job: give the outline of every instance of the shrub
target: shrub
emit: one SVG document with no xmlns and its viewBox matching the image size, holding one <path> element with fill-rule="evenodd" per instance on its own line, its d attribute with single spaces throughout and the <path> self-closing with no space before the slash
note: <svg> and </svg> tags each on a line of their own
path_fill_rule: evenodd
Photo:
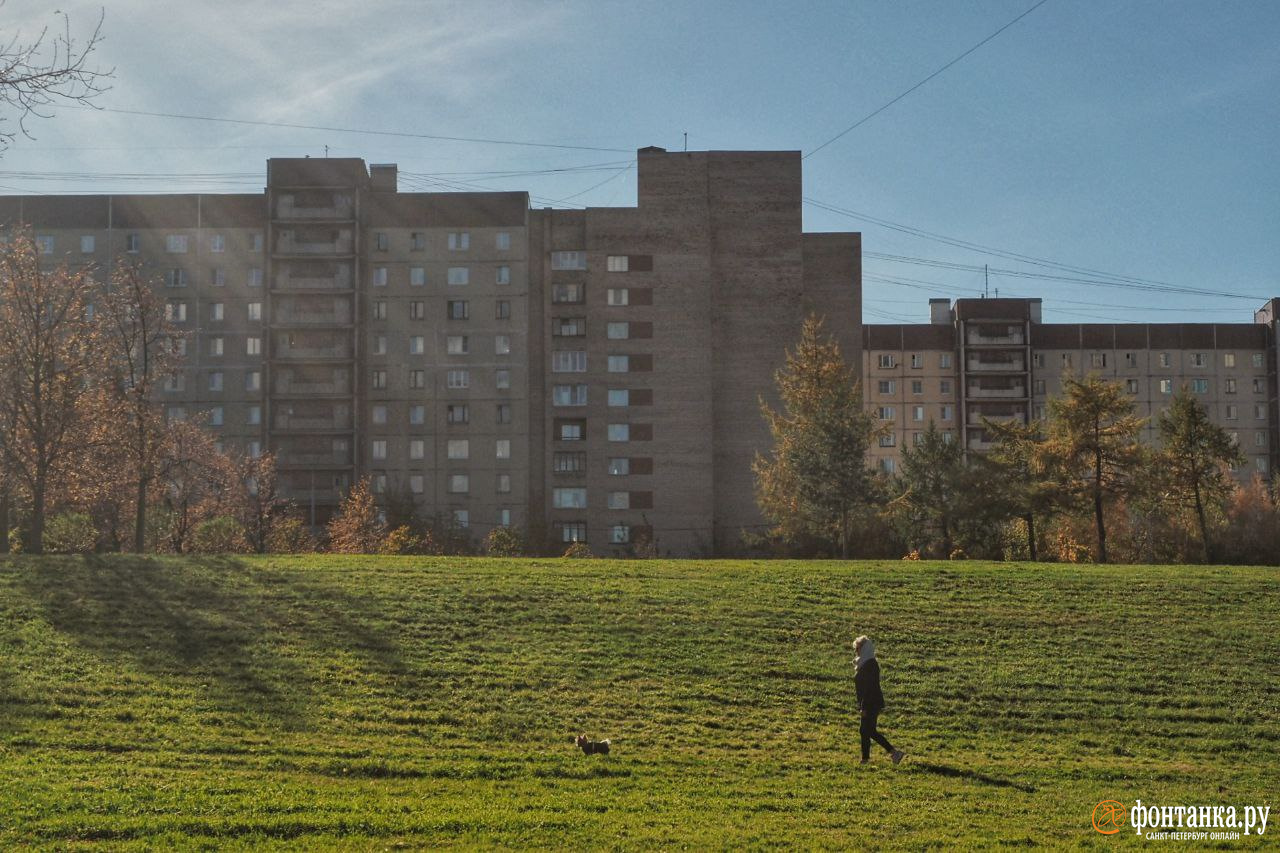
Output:
<svg viewBox="0 0 1280 853">
<path fill-rule="evenodd" d="M 82 513 L 64 513 L 52 517 L 47 523 L 44 536 L 44 547 L 48 553 L 75 554 L 92 553 L 95 549 L 98 534 L 89 516 Z"/>
<path fill-rule="evenodd" d="M 318 543 L 307 526 L 301 519 L 294 516 L 285 517 L 274 520 L 266 539 L 266 548 L 269 553 L 283 554 L 315 552 Z"/>
<path fill-rule="evenodd" d="M 510 527 L 502 526 L 491 530 L 484 540 L 484 549 L 487 556 L 500 557 L 515 557 L 522 556 L 525 551 L 525 544 L 524 539 L 518 531 Z"/>
<path fill-rule="evenodd" d="M 401 525 L 390 531 L 386 536 L 379 552 L 386 555 L 409 555 L 423 553 L 424 540 L 407 525 Z"/>
<path fill-rule="evenodd" d="M 566 550 L 562 556 L 566 558 L 592 558 L 594 555 L 587 544 L 583 542 L 573 542 Z"/>
<path fill-rule="evenodd" d="M 250 550 L 245 535 L 244 529 L 238 520 L 229 516 L 217 516 L 197 524 L 192 534 L 192 552 L 210 554 L 244 553 Z"/>
<path fill-rule="evenodd" d="M 914 549 L 900 559 L 906 561 L 919 561 L 921 558 L 920 553 L 918 549 Z"/>
</svg>

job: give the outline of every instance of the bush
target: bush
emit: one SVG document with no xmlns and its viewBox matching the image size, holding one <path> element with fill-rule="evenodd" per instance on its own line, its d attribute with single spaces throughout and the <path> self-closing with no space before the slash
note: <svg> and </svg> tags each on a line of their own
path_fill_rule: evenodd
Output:
<svg viewBox="0 0 1280 853">
<path fill-rule="evenodd" d="M 266 548 L 269 553 L 282 554 L 311 553 L 317 549 L 317 542 L 307 526 L 301 519 L 294 516 L 285 517 L 274 520 L 266 540 Z"/>
<path fill-rule="evenodd" d="M 64 513 L 52 517 L 47 524 L 44 536 L 44 546 L 47 553 L 78 554 L 91 553 L 95 550 L 98 534 L 89 515 L 81 513 Z"/>
<path fill-rule="evenodd" d="M 243 527 L 238 520 L 229 516 L 218 516 L 199 523 L 192 531 L 191 550 L 196 553 L 212 554 L 243 553 L 250 551 Z"/>
<path fill-rule="evenodd" d="M 424 541 L 408 525 L 401 525 L 390 531 L 386 536 L 382 544 L 380 553 L 386 555 L 410 555 L 423 553 L 424 547 Z"/>
<path fill-rule="evenodd" d="M 583 542 L 573 542 L 566 550 L 562 556 L 566 558 L 593 558 L 594 555 L 587 544 Z"/>
<path fill-rule="evenodd" d="M 23 553 L 24 547 L 24 541 L 20 528 L 14 527 L 8 531 L 7 536 L 10 554 L 19 554 Z"/>
<path fill-rule="evenodd" d="M 524 539 L 518 531 L 509 527 L 503 526 L 492 529 L 484 540 L 484 549 L 487 556 L 500 557 L 515 557 L 522 556 L 525 551 L 525 544 Z"/>
</svg>

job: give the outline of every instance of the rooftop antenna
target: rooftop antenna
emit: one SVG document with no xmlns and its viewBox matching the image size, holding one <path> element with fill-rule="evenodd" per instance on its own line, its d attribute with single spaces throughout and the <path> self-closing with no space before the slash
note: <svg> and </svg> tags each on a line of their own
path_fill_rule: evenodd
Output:
<svg viewBox="0 0 1280 853">
<path fill-rule="evenodd" d="M 684 141 L 684 151 L 687 152 L 688 150 L 688 133 L 684 131 L 683 135 Z"/>
<path fill-rule="evenodd" d="M 325 158 L 328 158 L 329 154 L 329 147 L 326 143 L 326 145 L 324 145 L 324 154 Z"/>
<path fill-rule="evenodd" d="M 984 263 L 984 284 L 983 299 L 987 298 L 989 294 L 989 280 L 988 265 Z M 998 297 L 998 290 L 997 295 Z"/>
</svg>

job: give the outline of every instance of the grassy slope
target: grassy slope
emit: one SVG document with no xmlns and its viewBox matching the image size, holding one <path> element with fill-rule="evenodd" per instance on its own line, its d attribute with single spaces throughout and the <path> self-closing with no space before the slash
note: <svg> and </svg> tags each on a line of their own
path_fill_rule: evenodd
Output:
<svg viewBox="0 0 1280 853">
<path fill-rule="evenodd" d="M 1242 805 L 1270 801 L 1280 779 L 1279 573 L 1272 569 L 897 563 L 738 563 L 297 558 L 241 560 L 19 559 L 0 563 L 0 844 L 21 842 L 256 845 L 531 844 L 895 846 L 1115 842 L 1092 833 L 1089 814 L 1098 800 Z M 861 630 L 879 638 L 888 708 L 881 726 L 910 756 L 896 769 L 879 754 L 860 769 L 851 679 L 851 637 Z M 577 730 L 614 739 L 611 757 L 586 759 L 568 741 Z"/>
</svg>

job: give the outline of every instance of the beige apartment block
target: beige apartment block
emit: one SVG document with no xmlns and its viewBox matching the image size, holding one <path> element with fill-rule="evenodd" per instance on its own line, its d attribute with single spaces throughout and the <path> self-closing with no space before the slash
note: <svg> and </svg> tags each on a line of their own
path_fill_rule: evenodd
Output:
<svg viewBox="0 0 1280 853">
<path fill-rule="evenodd" d="M 586 541 L 596 553 L 626 554 L 643 535 L 665 555 L 732 553 L 744 531 L 760 527 L 749 464 L 769 443 L 758 400 L 775 398 L 773 377 L 808 311 L 819 312 L 855 364 L 862 344 L 860 234 L 803 234 L 799 152 L 672 152 L 647 147 L 637 153 L 638 205 L 632 208 L 530 209 L 527 192 L 401 193 L 395 167 L 350 158 L 270 159 L 263 194 L 0 196 L 0 223 L 31 226 L 46 262 L 94 266 L 103 277 L 120 258 L 142 260 L 168 303 L 175 325 L 187 332 L 185 368 L 161 393 L 168 417 L 201 419 L 229 450 L 276 453 L 283 488 L 312 523 L 323 524 L 354 479 L 367 476 L 384 504 L 414 505 L 422 515 L 450 517 L 480 538 L 498 524 L 527 529 L 535 540 Z"/>
</svg>

